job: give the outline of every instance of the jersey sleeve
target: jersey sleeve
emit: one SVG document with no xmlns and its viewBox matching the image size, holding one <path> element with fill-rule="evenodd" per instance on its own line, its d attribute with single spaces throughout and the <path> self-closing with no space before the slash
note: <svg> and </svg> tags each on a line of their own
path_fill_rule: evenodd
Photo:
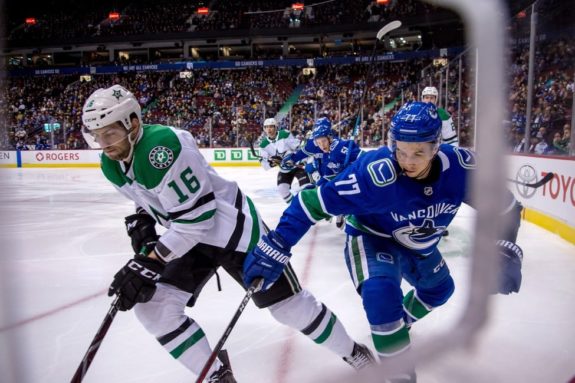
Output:
<svg viewBox="0 0 575 383">
<path fill-rule="evenodd" d="M 259 147 L 260 163 L 263 168 L 267 171 L 268 170 L 272 167 L 269 162 L 270 153 L 265 148 L 271 144 L 269 142 L 265 137 L 260 143 Z"/>
<path fill-rule="evenodd" d="M 370 196 L 379 195 L 374 193 L 374 183 L 370 176 L 366 174 L 372 165 L 368 161 L 355 163 L 332 180 L 317 188 L 301 191 L 284 212 L 276 229 L 279 235 L 291 246 L 295 245 L 311 226 L 317 222 L 335 215 L 344 214 L 367 214 L 372 210 L 372 200 Z"/>
<path fill-rule="evenodd" d="M 268 158 L 263 158 L 263 155 L 262 158 L 259 160 L 261 165 L 266 171 L 272 168 L 272 167 L 269 162 Z"/>
<path fill-rule="evenodd" d="M 299 149 L 292 155 L 291 159 L 296 163 L 301 161 L 308 157 L 313 156 L 314 154 L 313 147 L 315 146 L 313 142 L 310 140 L 306 140 L 305 145 Z"/>
<path fill-rule="evenodd" d="M 441 108 L 439 108 L 438 113 L 442 121 L 442 139 L 443 143 L 449 144 L 453 146 L 459 146 L 459 143 L 456 129 L 453 120 L 451 116 L 448 112 Z"/>
<path fill-rule="evenodd" d="M 302 142 L 298 139 L 290 132 L 285 139 L 286 144 L 286 148 L 290 151 L 293 152 L 297 151 L 300 147 L 301 143 Z"/>
</svg>

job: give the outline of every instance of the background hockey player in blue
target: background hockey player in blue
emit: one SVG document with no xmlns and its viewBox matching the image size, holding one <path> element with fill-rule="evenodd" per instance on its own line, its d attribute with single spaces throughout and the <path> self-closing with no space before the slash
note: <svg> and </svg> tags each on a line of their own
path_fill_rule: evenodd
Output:
<svg viewBox="0 0 575 383">
<path fill-rule="evenodd" d="M 315 123 L 310 137 L 305 143 L 305 145 L 294 153 L 286 155 L 282 161 L 281 167 L 287 169 L 293 168 L 298 163 L 309 157 L 313 157 L 313 163 L 306 165 L 306 171 L 311 177 L 317 186 L 323 185 L 342 171 L 348 165 L 357 159 L 361 152 L 361 150 L 355 142 L 350 140 L 343 140 L 335 137 L 330 120 L 326 117 L 321 117 Z M 346 153 L 350 151 L 349 157 Z"/>
<path fill-rule="evenodd" d="M 335 137 L 330 120 L 326 117 L 321 117 L 315 123 L 310 138 L 306 141 L 304 146 L 294 153 L 284 157 L 280 166 L 285 169 L 292 169 L 299 162 L 309 157 L 313 157 L 313 161 L 305 165 L 305 170 L 316 185 L 321 186 L 333 178 L 359 157 L 362 152 L 358 145 L 352 140 L 343 140 Z M 344 215 L 339 215 L 336 219 L 336 224 L 338 228 L 342 228 L 344 221 Z"/>
<path fill-rule="evenodd" d="M 389 146 L 368 153 L 362 156 L 333 180 L 318 188 L 302 191 L 284 212 L 276 229 L 269 232 L 248 255 L 244 264 L 245 284 L 257 277 L 265 277 L 264 287 L 270 286 L 279 275 L 290 255 L 290 250 L 314 223 L 331 215 L 351 214 L 346 223 L 345 259 L 351 276 L 362 301 L 371 329 L 372 339 L 379 356 L 384 358 L 408 351 L 410 347 L 409 327 L 416 321 L 447 301 L 454 291 L 454 283 L 448 268 L 437 247 L 441 234 L 451 222 L 463 202 L 470 203 L 467 182 L 475 166 L 474 155 L 471 151 L 447 145 L 440 145 L 441 122 L 435 106 L 430 103 L 412 102 L 403 106 L 394 117 L 391 124 Z M 498 284 L 492 291 L 507 294 L 520 291 L 522 251 L 515 243 L 520 220 L 521 207 L 509 191 L 507 206 L 502 208 L 502 214 L 510 216 L 513 225 L 498 243 L 501 255 L 502 271 Z M 403 277 L 415 288 L 404 295 L 400 286 Z M 404 376 L 398 377 L 397 381 L 415 382 L 415 374 L 413 370 Z"/>
</svg>

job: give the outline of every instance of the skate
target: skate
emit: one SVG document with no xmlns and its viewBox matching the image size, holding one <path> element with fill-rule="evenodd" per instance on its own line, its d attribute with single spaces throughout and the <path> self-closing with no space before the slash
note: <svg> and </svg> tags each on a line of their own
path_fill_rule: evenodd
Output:
<svg viewBox="0 0 575 383">
<path fill-rule="evenodd" d="M 375 359 L 373 355 L 367 346 L 361 344 L 355 343 L 353 350 L 351 355 L 343 358 L 343 360 L 357 370 L 376 364 Z"/>
<path fill-rule="evenodd" d="M 338 229 L 342 229 L 344 227 L 345 223 L 345 219 L 344 215 L 338 215 L 336 218 L 336 226 Z"/>
<path fill-rule="evenodd" d="M 237 383 L 232 373 L 231 366 L 228 355 L 226 350 L 221 350 L 218 354 L 218 359 L 221 361 L 222 365 L 218 370 L 212 373 L 206 382 L 209 383 Z"/>
</svg>

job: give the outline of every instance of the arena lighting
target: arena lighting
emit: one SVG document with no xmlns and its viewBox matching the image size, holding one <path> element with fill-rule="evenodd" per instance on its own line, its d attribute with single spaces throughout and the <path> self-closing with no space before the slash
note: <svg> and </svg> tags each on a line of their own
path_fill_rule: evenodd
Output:
<svg viewBox="0 0 575 383">
<path fill-rule="evenodd" d="M 32 17 L 29 17 L 25 19 L 26 26 L 27 25 L 35 25 L 37 21 L 36 18 Z"/>
<path fill-rule="evenodd" d="M 115 11 L 111 11 L 110 13 L 109 11 L 109 19 L 112 20 L 118 20 L 120 18 L 120 14 L 119 13 Z"/>
<path fill-rule="evenodd" d="M 527 15 L 525 10 L 520 11 L 517 15 L 517 18 L 521 19 L 526 17 Z"/>
<path fill-rule="evenodd" d="M 293 3 L 292 6 L 292 10 L 300 10 L 300 11 L 304 9 L 304 4 L 302 3 Z"/>
<path fill-rule="evenodd" d="M 209 12 L 209 8 L 207 7 L 199 7 L 197 10 L 197 14 L 203 15 L 207 15 Z"/>
<path fill-rule="evenodd" d="M 376 3 L 379 5 L 387 5 L 389 2 L 389 0 L 376 0 Z"/>
</svg>

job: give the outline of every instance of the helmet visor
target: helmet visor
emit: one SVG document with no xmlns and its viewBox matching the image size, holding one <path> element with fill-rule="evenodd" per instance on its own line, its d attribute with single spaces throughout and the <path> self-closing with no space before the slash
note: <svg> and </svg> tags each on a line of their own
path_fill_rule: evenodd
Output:
<svg viewBox="0 0 575 383">
<path fill-rule="evenodd" d="M 120 124 L 115 124 L 102 128 L 93 130 L 89 130 L 85 127 L 83 127 L 82 132 L 85 140 L 92 149 L 103 149 L 110 146 L 115 145 L 126 139 L 130 133 Z"/>
</svg>

